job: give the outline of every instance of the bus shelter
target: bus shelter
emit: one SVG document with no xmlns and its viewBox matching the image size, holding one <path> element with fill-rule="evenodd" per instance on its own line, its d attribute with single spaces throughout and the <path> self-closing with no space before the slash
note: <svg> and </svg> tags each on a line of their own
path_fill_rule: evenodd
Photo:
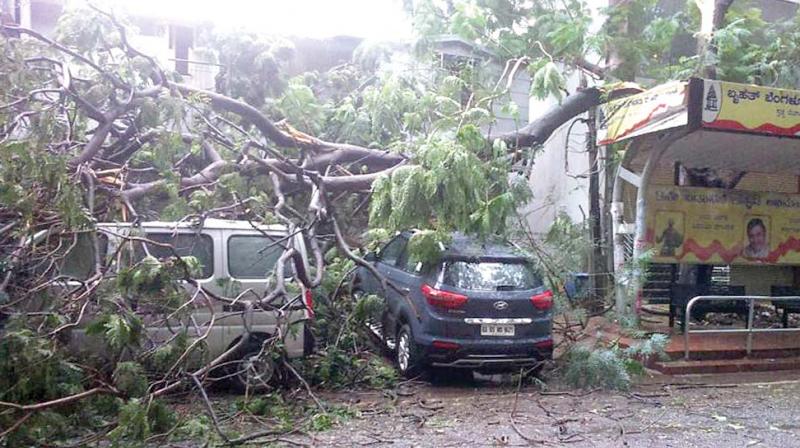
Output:
<svg viewBox="0 0 800 448">
<path fill-rule="evenodd" d="M 693 78 L 661 85 L 647 91 L 605 104 L 598 114 L 598 145 L 616 145 L 621 158 L 613 190 L 612 213 L 616 278 L 630 283 L 617 286 L 617 312 L 625 313 L 633 305 L 638 312 L 642 303 L 668 303 L 682 305 L 696 295 L 765 296 L 800 296 L 800 91 Z M 800 301 L 771 301 L 784 320 L 795 311 L 800 312 Z M 650 270 L 628 268 L 628 260 L 648 259 Z M 740 303 L 729 303 L 731 312 L 742 312 Z"/>
</svg>

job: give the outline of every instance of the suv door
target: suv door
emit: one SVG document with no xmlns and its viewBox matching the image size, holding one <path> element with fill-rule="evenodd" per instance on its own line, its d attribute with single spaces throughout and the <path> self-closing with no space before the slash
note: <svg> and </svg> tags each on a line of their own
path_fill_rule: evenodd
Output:
<svg viewBox="0 0 800 448">
<path fill-rule="evenodd" d="M 407 238 L 403 235 L 398 235 L 379 250 L 376 255 L 376 259 L 373 264 L 378 272 L 385 276 L 390 273 L 388 269 L 396 265 L 407 243 Z M 358 280 L 360 284 L 359 289 L 366 293 L 382 296 L 387 295 L 382 289 L 380 280 L 376 277 L 367 269 L 361 269 L 362 274 Z"/>
<path fill-rule="evenodd" d="M 373 331 L 383 338 L 385 332 L 386 336 L 385 340 L 391 349 L 392 346 L 393 334 L 393 316 L 398 312 L 398 302 L 399 294 L 392 288 L 383 289 L 380 280 L 367 269 L 361 268 L 356 289 L 366 294 L 374 294 L 384 299 L 385 305 L 381 316 L 370 319 L 369 325 Z M 398 287 L 403 288 L 399 283 L 397 264 L 407 244 L 407 237 L 401 233 L 391 240 L 377 252 L 374 266 L 379 273 Z"/>
</svg>

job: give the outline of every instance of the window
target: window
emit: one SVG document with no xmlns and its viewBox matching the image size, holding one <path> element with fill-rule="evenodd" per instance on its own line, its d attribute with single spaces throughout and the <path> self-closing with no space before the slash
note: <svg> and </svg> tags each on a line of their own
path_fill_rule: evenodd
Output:
<svg viewBox="0 0 800 448">
<path fill-rule="evenodd" d="M 407 241 L 404 236 L 398 236 L 384 247 L 379 254 L 379 258 L 381 262 L 392 265 L 396 264 L 400 254 L 404 251 Z"/>
<path fill-rule="evenodd" d="M 412 274 L 417 274 L 421 272 L 422 268 L 421 262 L 415 261 L 413 259 L 410 255 L 408 250 L 404 250 L 400 256 L 396 265 L 405 271 Z"/>
<path fill-rule="evenodd" d="M 542 282 L 529 264 L 525 263 L 491 262 L 478 262 L 450 261 L 445 263 L 443 279 L 444 284 L 467 290 L 485 291 L 506 290 L 527 290 L 541 286 Z"/>
<path fill-rule="evenodd" d="M 180 234 L 174 235 L 171 233 L 147 233 L 146 238 L 155 242 L 167 244 L 173 246 L 177 255 L 182 257 L 191 256 L 196 257 L 201 267 L 200 278 L 208 278 L 212 276 L 214 270 L 213 241 L 210 236 L 203 234 Z M 158 259 L 167 258 L 173 256 L 173 251 L 169 248 L 147 243 L 147 248 L 150 254 Z M 134 257 L 137 262 L 146 256 L 143 247 L 143 243 L 136 241 L 134 244 Z"/>
<path fill-rule="evenodd" d="M 90 277 L 94 274 L 95 262 L 95 253 L 91 236 L 89 233 L 79 233 L 74 241 L 71 235 L 62 238 L 61 243 L 64 251 L 69 250 L 64 257 L 61 264 L 60 274 L 66 276 L 79 279 L 84 280 Z M 103 256 L 106 255 L 108 238 L 104 235 L 98 233 L 98 242 L 100 247 L 100 251 Z"/>
<path fill-rule="evenodd" d="M 259 235 L 243 235 L 239 236 L 231 236 L 228 240 L 228 268 L 231 276 L 240 279 L 263 279 L 270 275 L 284 250 L 283 245 L 268 237 Z M 284 272 L 284 276 L 287 270 L 291 276 L 291 263 L 287 263 Z"/>
</svg>

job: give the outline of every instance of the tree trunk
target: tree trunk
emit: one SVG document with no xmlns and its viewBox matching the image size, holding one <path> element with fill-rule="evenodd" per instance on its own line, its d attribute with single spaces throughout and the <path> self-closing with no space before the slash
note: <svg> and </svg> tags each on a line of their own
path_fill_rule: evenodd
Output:
<svg viewBox="0 0 800 448">
<path fill-rule="evenodd" d="M 696 0 L 701 13 L 701 28 L 698 34 L 697 47 L 697 54 L 701 57 L 702 65 L 701 75 L 705 78 L 712 79 L 716 79 L 716 68 L 715 64 L 717 49 L 713 42 L 713 38 L 715 31 L 722 27 L 726 13 L 732 4 L 734 0 Z"/>
</svg>

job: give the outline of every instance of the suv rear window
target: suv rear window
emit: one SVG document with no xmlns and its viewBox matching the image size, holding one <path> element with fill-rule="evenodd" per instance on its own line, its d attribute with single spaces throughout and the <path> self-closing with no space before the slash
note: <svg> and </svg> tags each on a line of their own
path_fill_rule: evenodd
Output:
<svg viewBox="0 0 800 448">
<path fill-rule="evenodd" d="M 529 263 L 491 262 L 444 261 L 443 284 L 466 290 L 483 291 L 508 290 L 524 290 L 533 289 L 542 285 L 541 280 Z"/>
</svg>

